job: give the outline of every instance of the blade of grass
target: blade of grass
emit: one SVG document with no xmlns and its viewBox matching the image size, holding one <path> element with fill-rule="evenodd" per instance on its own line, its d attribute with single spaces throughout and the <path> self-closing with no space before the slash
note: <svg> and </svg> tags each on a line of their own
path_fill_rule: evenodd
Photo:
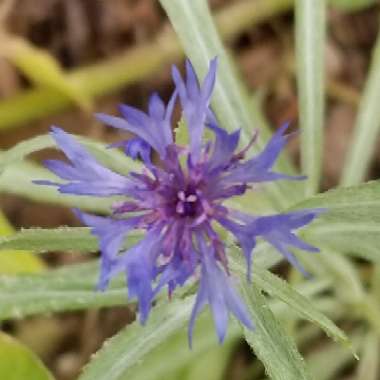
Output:
<svg viewBox="0 0 380 380">
<path fill-rule="evenodd" d="M 83 95 L 91 98 L 109 93 L 124 87 L 129 84 L 134 83 L 151 75 L 168 63 L 177 59 L 184 54 L 172 30 L 164 30 L 153 42 L 127 51 L 119 56 L 112 59 L 66 73 L 66 80 L 80 90 Z M 0 103 L 0 130 L 16 127 L 30 121 L 45 117 L 63 110 L 71 105 L 70 99 L 56 91 L 46 88 L 36 88 L 22 93 Z M 231 4 L 216 13 L 217 22 L 224 37 L 230 39 L 242 31 L 276 15 L 291 9 L 294 0 L 257 0 Z"/>
<path fill-rule="evenodd" d="M 369 166 L 377 145 L 377 138 L 380 128 L 380 108 L 377 101 L 380 97 L 380 32 L 379 34 L 374 49 L 368 76 L 359 107 L 355 128 L 342 176 L 341 183 L 344 187 L 360 183 L 365 177 Z"/>
<path fill-rule="evenodd" d="M 302 172 L 308 176 L 305 188 L 305 195 L 309 196 L 314 194 L 318 191 L 322 167 L 323 135 L 324 103 L 325 94 L 324 91 L 324 57 L 326 26 L 326 0 L 300 0 L 295 2 L 296 29 L 295 27 L 296 39 L 296 53 L 298 94 L 299 112 L 301 135 L 301 154 Z"/>
</svg>

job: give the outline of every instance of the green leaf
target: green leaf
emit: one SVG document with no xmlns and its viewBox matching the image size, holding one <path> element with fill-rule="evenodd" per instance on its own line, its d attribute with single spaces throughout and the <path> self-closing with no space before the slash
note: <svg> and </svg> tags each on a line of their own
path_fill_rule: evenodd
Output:
<svg viewBox="0 0 380 380">
<path fill-rule="evenodd" d="M 299 113 L 301 134 L 301 155 L 302 171 L 307 177 L 305 191 L 307 197 L 318 192 L 322 169 L 323 135 L 324 105 L 324 88 L 325 56 L 324 52 L 325 48 L 326 20 L 326 0 L 311 1 L 309 0 L 299 0 L 295 2 L 295 19 L 297 76 L 298 92 Z"/>
<path fill-rule="evenodd" d="M 341 180 L 341 184 L 345 186 L 354 185 L 360 183 L 366 176 L 368 167 L 377 147 L 377 138 L 379 134 L 380 126 L 380 108 L 377 101 L 380 96 L 380 34 L 379 34 L 374 48 L 370 67 L 361 101 L 359 107 L 355 128 L 346 161 Z"/>
<path fill-rule="evenodd" d="M 327 335 L 335 340 L 348 346 L 350 345 L 349 341 L 345 333 L 339 328 L 328 318 L 316 308 L 310 300 L 297 291 L 285 281 L 268 271 L 256 267 L 254 272 L 253 283 L 260 288 L 272 296 L 279 299 L 285 303 L 295 312 L 303 318 L 317 325 L 326 332 Z"/>
<path fill-rule="evenodd" d="M 22 249 L 29 248 L 36 252 L 44 252 L 59 251 L 63 252 L 68 251 L 78 251 L 87 253 L 99 251 L 99 246 L 97 238 L 91 234 L 89 227 L 60 227 L 53 229 L 46 229 L 38 228 L 24 229 L 13 235 L 6 237 L 0 238 L 0 249 Z M 126 248 L 131 246 L 141 239 L 142 234 L 137 230 L 129 233 L 124 244 Z"/>
<path fill-rule="evenodd" d="M 53 380 L 52 376 L 40 360 L 32 351 L 10 336 L 0 332 L 0 378 L 5 380 Z"/>
<path fill-rule="evenodd" d="M 34 46 L 27 41 L 20 38 L 9 36 L 3 36 L 1 41 L 2 43 L 2 49 L 1 53 L 13 63 L 27 77 L 38 86 L 47 87 L 57 91 L 76 103 L 86 111 L 90 111 L 92 99 L 83 93 L 80 88 L 72 82 L 67 81 L 64 72 L 56 59 L 46 51 L 38 48 Z"/>
<path fill-rule="evenodd" d="M 47 229 L 37 228 L 25 229 L 13 235 L 0 238 L 0 250 L 8 249 L 25 249 L 29 248 L 35 252 L 68 251 L 78 251 L 87 253 L 92 252 L 97 252 L 99 249 L 98 242 L 95 236 L 90 233 L 90 229 L 86 227 L 62 227 L 54 229 Z M 3 253 L 0 251 L 0 258 Z"/>
<path fill-rule="evenodd" d="M 242 283 L 240 287 L 246 300 L 249 311 L 255 324 L 255 330 L 244 329 L 246 340 L 253 349 L 255 353 L 264 365 L 268 374 L 272 380 L 299 380 L 312 379 L 306 367 L 303 359 L 299 353 L 293 340 L 287 334 L 284 329 L 276 319 L 267 304 L 263 295 L 253 286 L 249 286 Z"/>
<path fill-rule="evenodd" d="M 82 374 L 78 380 L 121 380 L 133 366 L 139 363 L 150 352 L 168 339 L 177 331 L 184 326 L 189 317 L 194 299 L 191 297 L 181 300 L 177 300 L 154 307 L 146 325 L 142 326 L 137 321 L 130 325 L 113 337 L 107 341 L 104 345 L 93 357 L 91 361 L 84 369 Z M 175 356 L 165 360 L 176 360 Z"/>
<path fill-rule="evenodd" d="M 182 44 L 187 55 L 193 64 L 199 76 L 203 78 L 208 69 L 209 61 L 217 55 L 219 62 L 217 76 L 213 97 L 212 106 L 220 123 L 226 130 L 232 131 L 242 127 L 241 142 L 246 145 L 255 132 L 255 128 L 260 129 L 260 136 L 254 148 L 258 150 L 262 149 L 270 134 L 269 129 L 257 104 L 251 102 L 241 83 L 237 78 L 236 71 L 223 46 L 214 24 L 206 0 L 179 0 L 175 1 L 169 0 L 160 0 Z M 276 183 L 266 188 L 278 206 L 285 206 L 291 204 L 291 197 L 297 198 L 301 185 L 292 184 L 292 191 L 284 192 L 282 188 L 289 185 Z M 290 172 L 294 171 L 286 158 L 282 157 L 279 161 L 278 169 L 283 172 Z"/>
<path fill-rule="evenodd" d="M 328 336 L 350 348 L 350 343 L 345 333 L 332 321 L 316 308 L 313 301 L 286 282 L 267 270 L 262 268 L 259 263 L 255 262 L 253 272 L 253 277 L 252 282 L 255 286 L 264 291 L 276 299 L 280 300 L 289 306 L 292 311 L 302 318 L 315 324 L 325 331 Z M 245 270 L 245 266 L 239 250 L 236 247 L 229 258 L 231 269 L 237 273 L 240 278 L 244 278 Z M 313 281 L 302 283 L 301 292 L 311 292 L 311 294 L 325 289 L 330 285 L 330 281 L 325 278 L 317 281 Z"/>
<path fill-rule="evenodd" d="M 33 274 L 13 276 L 4 275 L 0 276 L 0 319 L 22 318 L 28 316 L 45 313 L 84 309 L 120 305 L 125 305 L 127 301 L 127 292 L 122 278 L 118 278 L 113 281 L 110 288 L 104 292 L 99 292 L 95 291 L 98 276 L 99 264 L 97 260 L 86 264 L 74 265 L 67 266 L 61 269 L 54 270 L 40 274 Z"/>
<path fill-rule="evenodd" d="M 380 182 L 374 181 L 356 187 L 336 189 L 323 193 L 297 204 L 294 208 L 300 209 L 307 208 L 325 208 L 328 210 L 321 215 L 309 226 L 303 230 L 300 234 L 304 239 L 318 247 L 325 247 L 339 252 L 361 257 L 377 262 L 380 261 L 380 257 L 378 249 L 380 242 Z"/>
<path fill-rule="evenodd" d="M 5 251 L 0 251 L 0 274 L 32 273 L 37 273 L 43 271 L 46 267 L 44 263 L 40 258 L 36 257 L 33 253 L 28 251 L 7 250 Z M 2 237 L 14 233 L 14 230 L 0 210 L 0 241 Z M 30 247 L 26 245 L 25 249 L 30 249 Z"/>
<path fill-rule="evenodd" d="M 218 346 L 214 325 L 209 313 L 203 313 L 197 320 L 193 338 L 193 346 L 191 350 L 188 345 L 187 334 L 187 326 L 181 329 L 163 342 L 145 356 L 142 360 L 126 371 L 123 377 L 126 380 L 158 380 L 170 378 L 187 380 L 196 379 L 219 380 L 227 364 L 227 359 L 231 350 L 234 346 L 238 337 L 241 336 L 241 331 L 237 323 L 231 323 L 229 327 L 228 334 L 223 344 Z M 175 361 L 167 359 L 175 357 Z"/>
</svg>

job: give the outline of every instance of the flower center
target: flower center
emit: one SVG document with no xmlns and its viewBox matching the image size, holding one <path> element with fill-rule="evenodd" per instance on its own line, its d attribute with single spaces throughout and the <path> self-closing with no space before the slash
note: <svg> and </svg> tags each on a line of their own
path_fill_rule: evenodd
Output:
<svg viewBox="0 0 380 380">
<path fill-rule="evenodd" d="M 198 215 L 199 211 L 199 199 L 197 195 L 193 192 L 191 191 L 185 191 L 181 190 L 177 192 L 176 209 L 176 213 L 181 216 L 186 217 L 194 217 Z"/>
</svg>

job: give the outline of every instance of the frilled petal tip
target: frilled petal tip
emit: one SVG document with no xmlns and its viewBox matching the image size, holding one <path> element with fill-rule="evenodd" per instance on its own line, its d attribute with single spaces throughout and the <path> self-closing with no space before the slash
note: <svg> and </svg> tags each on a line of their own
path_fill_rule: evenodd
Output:
<svg viewBox="0 0 380 380">
<path fill-rule="evenodd" d="M 195 321 L 199 314 L 208 303 L 212 313 L 219 342 L 223 343 L 227 330 L 229 313 L 232 313 L 243 325 L 249 329 L 253 329 L 254 326 L 247 308 L 234 286 L 232 279 L 225 272 L 216 261 L 212 254 L 209 252 L 202 252 L 202 267 L 199 287 L 196 299 L 190 319 L 188 333 L 189 346 L 192 347 L 192 340 Z"/>
<path fill-rule="evenodd" d="M 183 80 L 177 67 L 173 66 L 172 71 L 172 77 L 178 92 L 184 115 L 189 132 L 190 140 L 190 146 L 191 156 L 194 162 L 198 161 L 202 145 L 202 139 L 207 118 L 209 114 L 209 107 L 213 90 L 215 85 L 218 61 L 216 57 L 210 61 L 208 71 L 201 85 L 200 85 L 193 67 L 190 61 L 186 59 L 186 79 Z"/>
<path fill-rule="evenodd" d="M 260 236 L 274 247 L 297 269 L 306 276 L 308 277 L 309 273 L 304 269 L 290 249 L 294 248 L 313 253 L 317 253 L 320 252 L 319 248 L 313 246 L 300 239 L 294 232 L 294 231 L 307 225 L 313 221 L 318 215 L 327 211 L 326 209 L 319 208 L 317 209 L 306 209 L 282 214 L 260 217 L 250 224 L 248 228 L 250 232 L 254 235 Z"/>
<path fill-rule="evenodd" d="M 301 175 L 290 175 L 274 172 L 272 168 L 281 152 L 284 148 L 292 134 L 284 135 L 290 124 L 287 123 L 280 127 L 267 143 L 262 152 L 255 157 L 244 162 L 239 163 L 232 167 L 228 174 L 224 177 L 224 182 L 229 183 L 243 182 L 244 183 L 256 183 L 283 180 L 304 180 L 308 177 Z"/>
<path fill-rule="evenodd" d="M 46 160 L 44 163 L 46 167 L 58 177 L 66 181 L 62 183 L 48 180 L 42 180 L 34 181 L 35 184 L 44 185 L 56 186 L 61 193 L 80 195 L 106 196 L 117 195 L 127 195 L 132 189 L 132 184 L 127 178 L 116 173 L 100 164 L 74 137 L 61 129 L 53 126 L 50 132 L 57 145 L 64 153 L 69 161 L 68 163 L 58 160 Z"/>
</svg>

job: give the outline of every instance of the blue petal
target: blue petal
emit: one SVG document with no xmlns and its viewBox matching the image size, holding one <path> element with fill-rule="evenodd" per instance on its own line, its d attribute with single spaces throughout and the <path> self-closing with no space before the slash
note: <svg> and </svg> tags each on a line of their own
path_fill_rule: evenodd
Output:
<svg viewBox="0 0 380 380">
<path fill-rule="evenodd" d="M 122 245 L 129 232 L 136 227 L 141 220 L 141 217 L 137 217 L 121 220 L 117 220 L 107 217 L 102 217 L 84 213 L 77 209 L 73 210 L 78 218 L 85 224 L 90 227 L 91 227 L 91 233 L 98 237 L 101 254 L 101 273 L 99 278 L 98 287 L 99 290 L 105 290 L 111 278 L 119 272 L 123 270 L 124 266 L 120 265 L 117 258 L 120 250 L 122 249 Z"/>
<path fill-rule="evenodd" d="M 208 126 L 215 134 L 216 139 L 215 140 L 214 149 L 211 157 L 209 161 L 210 165 L 209 170 L 221 167 L 223 168 L 229 164 L 231 160 L 238 145 L 240 136 L 240 129 L 230 134 L 226 131 L 215 124 L 211 122 Z"/>
<path fill-rule="evenodd" d="M 306 272 L 293 254 L 289 251 L 289 247 L 292 247 L 304 250 L 310 252 L 319 252 L 319 249 L 303 241 L 292 232 L 308 224 L 316 217 L 326 210 L 322 209 L 310 209 L 291 212 L 290 213 L 266 216 L 256 218 L 247 228 L 253 236 L 259 236 L 268 242 L 273 246 L 294 266 L 302 273 L 306 275 L 308 274 Z"/>
<path fill-rule="evenodd" d="M 188 338 L 190 349 L 192 346 L 192 340 L 195 321 L 197 317 L 202 311 L 206 305 L 208 301 L 207 294 L 207 287 L 205 281 L 201 278 L 194 306 L 193 307 L 192 312 L 190 318 L 188 332 Z"/>
<path fill-rule="evenodd" d="M 149 115 L 152 119 L 159 120 L 163 120 L 165 116 L 165 107 L 164 103 L 157 93 L 153 93 L 150 98 L 149 101 Z"/>
<path fill-rule="evenodd" d="M 225 337 L 228 325 L 228 306 L 225 299 L 225 283 L 221 281 L 223 277 L 223 272 L 218 268 L 216 263 L 211 261 L 212 260 L 206 254 L 203 259 L 202 278 L 206 284 L 208 296 L 208 302 L 210 305 L 219 341 L 221 344 Z"/>
<path fill-rule="evenodd" d="M 230 183 L 242 182 L 245 183 L 264 182 L 287 179 L 288 180 L 304 180 L 306 176 L 292 176 L 284 174 L 272 172 L 271 169 L 279 155 L 288 141 L 290 135 L 284 135 L 284 132 L 288 129 L 288 124 L 284 124 L 272 137 L 262 152 L 257 156 L 245 162 L 238 164 L 230 170 L 230 173 L 222 181 Z"/>
<path fill-rule="evenodd" d="M 138 299 L 139 303 L 140 322 L 144 324 L 148 318 L 151 307 L 151 304 L 155 294 L 152 287 L 152 282 L 154 281 L 157 274 L 156 263 L 157 258 L 160 252 L 160 242 L 159 234 L 155 231 L 151 230 L 147 234 L 144 239 L 125 253 L 121 260 L 125 267 L 129 297 Z"/>
<path fill-rule="evenodd" d="M 164 153 L 164 146 L 160 142 L 156 141 L 156 137 L 153 133 L 151 128 L 150 123 L 144 124 L 140 124 L 136 125 L 120 117 L 111 116 L 106 114 L 96 113 L 96 118 L 100 121 L 106 124 L 115 128 L 122 129 L 132 133 L 136 135 L 145 141 L 155 149 L 160 155 Z M 120 109 L 124 111 L 124 106 L 120 106 Z"/>
<path fill-rule="evenodd" d="M 265 235 L 274 231 L 284 230 L 287 231 L 295 230 L 308 224 L 316 218 L 316 217 L 326 210 L 323 209 L 307 209 L 303 210 L 300 210 L 287 213 L 258 217 L 255 218 L 250 226 L 251 230 L 254 229 L 257 234 L 261 235 Z"/>
<path fill-rule="evenodd" d="M 271 168 L 274 164 L 277 158 L 287 143 L 290 135 L 284 135 L 289 126 L 289 123 L 286 123 L 280 127 L 274 134 L 269 141 L 262 152 L 255 159 L 260 167 L 265 168 Z"/>
<path fill-rule="evenodd" d="M 177 252 L 167 265 L 164 265 L 162 269 L 161 274 L 159 281 L 155 290 L 155 295 L 167 284 L 169 288 L 169 294 L 178 286 L 183 286 L 186 281 L 194 274 L 195 269 L 197 265 L 197 256 L 195 252 L 189 253 L 189 259 L 184 260 L 181 252 Z"/>
<path fill-rule="evenodd" d="M 165 155 L 167 146 L 173 143 L 171 127 L 171 118 L 177 94 L 176 90 L 172 96 L 166 109 L 164 103 L 157 94 L 153 94 L 149 101 L 149 115 L 146 114 L 139 110 L 127 105 L 120 105 L 120 112 L 124 118 L 116 117 L 100 113 L 96 115 L 97 119 L 110 126 L 128 131 L 136 135 L 143 140 L 158 152 L 162 159 Z"/>
<path fill-rule="evenodd" d="M 192 158 L 196 161 L 198 160 L 202 144 L 202 138 L 206 120 L 208 115 L 212 92 L 215 84 L 217 65 L 217 58 L 210 61 L 209 70 L 201 87 L 199 84 L 195 72 L 190 62 L 186 60 L 186 74 L 187 72 L 186 84 L 183 80 L 177 68 L 174 66 L 172 70 L 172 77 L 179 95 L 190 136 L 190 147 Z"/>
<path fill-rule="evenodd" d="M 220 266 L 215 258 L 212 246 L 208 245 L 201 236 L 198 240 L 201 253 L 202 268 L 199 288 L 196 300 L 191 317 L 189 327 L 189 342 L 191 343 L 193 328 L 196 317 L 207 303 L 210 305 L 219 341 L 223 343 L 227 329 L 229 312 L 233 313 L 240 322 L 248 328 L 252 329 L 254 327 L 247 309 L 244 303 L 234 288 L 231 278 L 225 272 Z"/>
<path fill-rule="evenodd" d="M 143 161 L 146 166 L 152 166 L 151 157 L 151 146 L 142 139 L 137 137 L 126 140 L 114 143 L 109 145 L 110 148 L 117 147 L 122 147 L 124 150 L 126 155 L 130 157 L 134 160 L 139 158 Z"/>
<path fill-rule="evenodd" d="M 93 158 L 71 135 L 56 127 L 53 127 L 51 133 L 57 144 L 71 162 L 70 164 L 57 160 L 46 160 L 45 166 L 58 176 L 70 183 L 62 183 L 62 184 L 50 181 L 35 181 L 33 183 L 57 186 L 60 192 L 73 194 L 84 195 L 106 196 L 115 195 L 127 195 L 133 192 L 134 185 L 129 179 L 110 170 L 104 167 Z"/>
<path fill-rule="evenodd" d="M 306 277 L 309 277 L 309 274 L 304 268 L 292 252 L 291 252 L 287 249 L 285 244 L 282 243 L 281 238 L 277 238 L 274 236 L 268 236 L 264 239 L 266 240 L 282 254 L 287 261 L 301 273 Z"/>
</svg>

